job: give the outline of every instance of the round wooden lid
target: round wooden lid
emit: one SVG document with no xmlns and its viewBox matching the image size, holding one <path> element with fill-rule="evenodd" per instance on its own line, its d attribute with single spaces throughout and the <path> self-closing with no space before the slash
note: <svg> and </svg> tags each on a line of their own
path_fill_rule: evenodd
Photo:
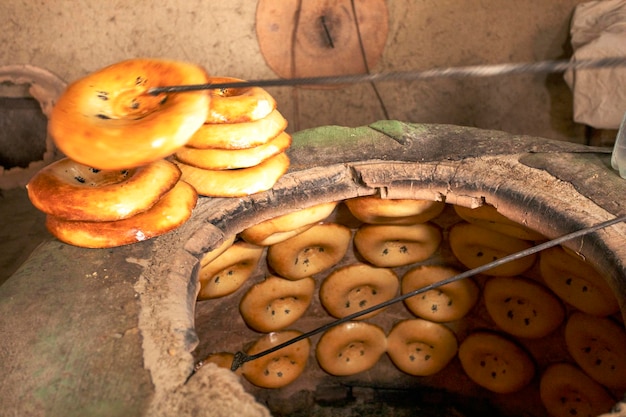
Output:
<svg viewBox="0 0 626 417">
<path fill-rule="evenodd" d="M 363 74 L 375 66 L 382 54 L 388 31 L 388 14 L 385 0 L 280 0 L 259 0 L 256 17 L 256 29 L 261 51 L 267 63 L 278 76 L 287 78 Z"/>
</svg>

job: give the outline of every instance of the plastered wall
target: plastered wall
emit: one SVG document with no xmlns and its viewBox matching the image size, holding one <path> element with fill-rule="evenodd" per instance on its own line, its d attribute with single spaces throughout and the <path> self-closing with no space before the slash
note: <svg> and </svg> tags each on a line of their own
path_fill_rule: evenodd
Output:
<svg viewBox="0 0 626 417">
<path fill-rule="evenodd" d="M 251 79 L 276 77 L 261 55 L 255 32 L 256 0 L 201 1 L 197 0 L 127 1 L 115 0 L 1 0 L 0 5 L 0 65 L 27 63 L 47 68 L 67 81 L 71 81 L 103 66 L 132 57 L 156 57 L 192 61 L 205 67 L 211 74 Z M 447 66 L 530 61 L 568 57 L 568 35 L 569 21 L 574 7 L 581 0 L 388 0 L 389 18 L 389 33 L 382 59 L 372 71 L 402 71 Z M 571 95 L 560 74 L 548 75 L 521 75 L 502 78 L 381 83 L 378 87 L 390 118 L 413 122 L 450 123 L 582 142 L 584 128 L 571 122 Z M 270 88 L 293 131 L 320 125 L 357 126 L 384 118 L 384 114 L 371 86 L 366 84 L 330 90 Z"/>
</svg>

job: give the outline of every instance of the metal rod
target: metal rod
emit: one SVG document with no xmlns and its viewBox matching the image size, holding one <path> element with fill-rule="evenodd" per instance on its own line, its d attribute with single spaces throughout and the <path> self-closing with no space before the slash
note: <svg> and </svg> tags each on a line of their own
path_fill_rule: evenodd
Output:
<svg viewBox="0 0 626 417">
<path fill-rule="evenodd" d="M 332 36 L 328 27 L 326 23 L 325 17 L 323 14 L 320 18 L 320 20 L 326 39 L 327 39 L 328 45 L 330 48 L 334 48 L 334 44 Z"/>
<path fill-rule="evenodd" d="M 372 312 L 384 308 L 412 297 L 440 287 L 478 274 L 506 263 L 537 253 L 541 251 L 558 245 L 566 241 L 589 234 L 604 228 L 626 221 L 626 215 L 619 217 L 588 227 L 572 232 L 524 250 L 504 257 L 476 268 L 463 272 L 459 274 L 396 297 L 392 299 L 344 317 L 324 325 L 320 327 L 291 339 L 264 351 L 252 355 L 248 355 L 240 351 L 235 354 L 231 367 L 232 372 L 236 370 L 246 362 L 254 360 L 267 355 L 299 341 L 310 337 L 326 330 L 330 328 Z"/>
<path fill-rule="evenodd" d="M 155 87 L 149 89 L 148 94 L 154 95 L 164 93 L 170 93 L 229 88 L 266 87 L 294 86 L 309 85 L 350 84 L 378 82 L 385 81 L 412 81 L 439 78 L 487 77 L 516 74 L 564 72 L 568 70 L 594 69 L 626 66 L 626 57 L 608 57 L 610 58 L 578 60 L 574 61 L 566 60 L 551 60 L 528 63 L 515 63 L 454 67 L 425 70 L 371 74 L 361 74 L 281 79 L 254 80 L 237 82 Z"/>
</svg>

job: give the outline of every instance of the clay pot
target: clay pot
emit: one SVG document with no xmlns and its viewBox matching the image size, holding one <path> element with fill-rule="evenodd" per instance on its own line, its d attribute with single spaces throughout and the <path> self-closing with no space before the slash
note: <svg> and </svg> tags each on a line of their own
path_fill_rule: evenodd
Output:
<svg viewBox="0 0 626 417">
<path fill-rule="evenodd" d="M 259 390 L 225 369 L 213 365 L 201 367 L 194 373 L 194 364 L 219 344 L 238 340 L 238 335 L 250 335 L 251 330 L 239 326 L 237 294 L 213 307 L 197 302 L 199 258 L 248 227 L 275 216 L 323 202 L 340 201 L 362 195 L 380 195 L 382 198 L 425 199 L 474 208 L 485 203 L 496 206 L 504 216 L 552 238 L 626 213 L 626 182 L 607 166 L 611 155 L 605 149 L 448 125 L 413 125 L 393 121 L 374 123 L 360 128 L 323 127 L 296 133 L 290 152 L 291 170 L 269 191 L 238 199 L 201 198 L 192 219 L 177 231 L 150 241 L 108 250 L 78 249 L 50 239 L 0 288 L 0 332 L 6 336 L 0 369 L 4 378 L 0 384 L 1 402 L 19 415 L 70 414 L 98 410 L 102 415 L 268 415 L 254 397 L 280 414 L 315 404 L 315 398 L 348 402 L 359 386 L 363 395 L 371 395 L 372 380 L 386 393 L 404 387 L 430 394 L 446 383 L 440 379 L 414 380 L 374 368 L 367 377 L 369 389 L 364 389 L 363 379 L 354 378 L 351 392 L 345 390 L 346 385 L 313 370 L 299 385 L 278 390 Z M 623 318 L 626 298 L 626 224 L 619 224 L 565 244 L 601 271 L 621 304 Z M 466 397 L 475 402 L 515 407 L 527 397 L 498 399 L 474 387 L 454 393 L 454 398 Z M 446 228 L 458 219 L 449 210 L 441 225 L 445 240 Z M 241 349 L 251 341 L 241 336 Z M 315 320 L 302 322 L 305 331 Z M 447 407 L 446 395 L 437 407 Z"/>
</svg>

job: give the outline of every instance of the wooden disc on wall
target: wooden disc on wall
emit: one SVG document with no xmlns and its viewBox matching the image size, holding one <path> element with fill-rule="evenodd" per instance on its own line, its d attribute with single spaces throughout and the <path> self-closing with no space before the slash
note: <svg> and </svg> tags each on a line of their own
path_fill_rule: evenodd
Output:
<svg viewBox="0 0 626 417">
<path fill-rule="evenodd" d="M 388 30 L 388 14 L 385 0 L 259 0 L 256 17 L 256 29 L 261 51 L 267 63 L 277 75 L 283 78 L 310 77 L 359 74 L 367 73 L 380 59 L 386 41 Z"/>
</svg>

